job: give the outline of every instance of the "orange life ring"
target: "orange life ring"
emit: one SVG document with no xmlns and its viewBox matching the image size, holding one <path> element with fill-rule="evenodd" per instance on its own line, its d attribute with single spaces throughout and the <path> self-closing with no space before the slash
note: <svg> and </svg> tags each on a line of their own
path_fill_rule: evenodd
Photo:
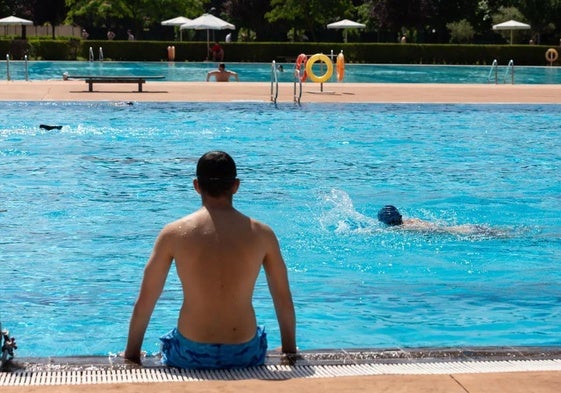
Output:
<svg viewBox="0 0 561 393">
<path fill-rule="evenodd" d="M 307 57 L 305 54 L 301 53 L 297 58 L 295 68 L 295 77 L 296 77 L 302 82 L 306 81 L 307 77 L 307 73 L 305 67 L 305 65 L 307 61 Z M 302 68 L 304 68 L 303 73 L 301 73 Z M 301 66 L 304 65 L 304 67 Z"/>
<path fill-rule="evenodd" d="M 342 52 L 338 54 L 337 58 L 336 63 L 337 81 L 339 82 L 343 81 L 345 70 L 345 61 L 343 53 Z"/>
<path fill-rule="evenodd" d="M 558 54 L 557 50 L 553 48 L 549 48 L 545 53 L 545 57 L 547 61 L 551 64 L 557 60 L 559 55 Z"/>
</svg>

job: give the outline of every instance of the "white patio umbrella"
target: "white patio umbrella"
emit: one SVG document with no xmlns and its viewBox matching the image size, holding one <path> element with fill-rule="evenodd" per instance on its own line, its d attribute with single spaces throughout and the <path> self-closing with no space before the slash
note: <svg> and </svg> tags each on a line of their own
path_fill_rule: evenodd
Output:
<svg viewBox="0 0 561 393">
<path fill-rule="evenodd" d="M 180 30 L 188 29 L 203 30 L 207 29 L 207 50 L 210 50 L 209 37 L 209 30 L 223 30 L 227 29 L 231 30 L 235 30 L 235 25 L 225 21 L 213 15 L 209 14 L 204 14 L 180 26 Z"/>
<path fill-rule="evenodd" d="M 162 21 L 161 24 L 163 26 L 170 26 L 179 27 L 182 25 L 191 21 L 191 19 L 181 16 L 179 16 L 174 18 Z M 180 41 L 182 41 L 182 31 L 180 28 Z"/>
<path fill-rule="evenodd" d="M 532 27 L 528 24 L 523 23 L 515 20 L 510 20 L 499 24 L 493 25 L 492 29 L 494 30 L 505 31 L 510 31 L 510 44 L 514 43 L 513 42 L 513 34 L 514 30 L 528 30 Z"/>
<path fill-rule="evenodd" d="M 0 21 L 0 26 L 15 26 L 19 25 L 22 26 L 22 39 L 23 37 L 23 26 L 28 25 L 33 25 L 33 21 L 21 18 L 14 16 L 7 16 L 9 17 L 1 18 Z"/>
<path fill-rule="evenodd" d="M 367 26 L 365 24 L 359 23 L 348 19 L 344 19 L 339 21 L 328 24 L 327 27 L 329 29 L 343 29 L 344 31 L 343 35 L 344 37 L 344 42 L 347 42 L 347 29 L 353 28 L 357 28 L 359 29 L 364 28 Z"/>
</svg>

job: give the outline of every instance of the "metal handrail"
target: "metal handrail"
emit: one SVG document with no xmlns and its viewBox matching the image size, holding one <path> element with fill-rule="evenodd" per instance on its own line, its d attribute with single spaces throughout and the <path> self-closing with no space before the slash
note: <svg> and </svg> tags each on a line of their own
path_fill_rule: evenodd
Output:
<svg viewBox="0 0 561 393">
<path fill-rule="evenodd" d="M 496 84 L 498 83 L 498 61 L 495 59 L 494 58 L 488 77 L 488 82 L 492 81 L 491 80 L 491 76 L 493 75 L 494 72 L 495 85 Z"/>
<path fill-rule="evenodd" d="M 304 73 L 303 67 L 299 70 L 296 69 L 296 65 L 295 64 L 294 73 L 294 86 L 293 90 L 294 98 L 294 102 L 300 104 L 302 95 L 302 80 Z M 297 95 L 297 82 L 299 86 L 298 93 Z"/>
<path fill-rule="evenodd" d="M 511 84 L 514 84 L 514 61 L 511 59 L 508 64 L 505 72 L 503 81 L 505 84 L 509 73 L 510 70 L 511 81 Z"/>
<path fill-rule="evenodd" d="M 276 104 L 277 101 L 279 88 L 278 87 L 278 71 L 275 60 L 273 60 L 272 63 L 271 68 L 272 66 L 271 73 L 271 101 Z"/>
<path fill-rule="evenodd" d="M 11 80 L 10 71 L 10 58 L 9 54 L 6 54 L 6 64 L 7 80 L 9 81 Z"/>
</svg>

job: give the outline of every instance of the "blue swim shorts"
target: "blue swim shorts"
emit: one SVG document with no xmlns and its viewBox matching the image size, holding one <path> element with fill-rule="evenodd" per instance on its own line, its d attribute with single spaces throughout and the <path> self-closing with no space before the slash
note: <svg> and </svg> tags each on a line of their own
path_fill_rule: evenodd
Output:
<svg viewBox="0 0 561 393">
<path fill-rule="evenodd" d="M 162 354 L 162 363 L 167 366 L 190 369 L 211 369 L 242 368 L 263 365 L 264 363 L 267 350 L 267 340 L 265 331 L 263 327 L 258 327 L 256 334 L 249 342 L 238 344 L 214 344 L 200 343 L 192 341 L 183 336 L 176 328 L 160 338 L 162 342 L 161 350 Z"/>
</svg>

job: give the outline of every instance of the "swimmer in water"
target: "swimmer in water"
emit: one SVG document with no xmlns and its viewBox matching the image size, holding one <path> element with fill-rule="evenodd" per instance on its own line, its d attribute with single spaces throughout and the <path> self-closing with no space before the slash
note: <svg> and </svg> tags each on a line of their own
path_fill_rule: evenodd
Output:
<svg viewBox="0 0 561 393">
<path fill-rule="evenodd" d="M 408 218 L 404 219 L 396 207 L 392 205 L 387 205 L 378 211 L 378 220 L 390 227 L 398 227 L 403 230 L 423 232 L 429 232 L 446 233 L 458 235 L 485 235 L 494 236 L 501 235 L 500 231 L 498 231 L 483 225 L 473 225 L 469 224 L 449 226 L 437 224 L 414 218 Z"/>
</svg>

